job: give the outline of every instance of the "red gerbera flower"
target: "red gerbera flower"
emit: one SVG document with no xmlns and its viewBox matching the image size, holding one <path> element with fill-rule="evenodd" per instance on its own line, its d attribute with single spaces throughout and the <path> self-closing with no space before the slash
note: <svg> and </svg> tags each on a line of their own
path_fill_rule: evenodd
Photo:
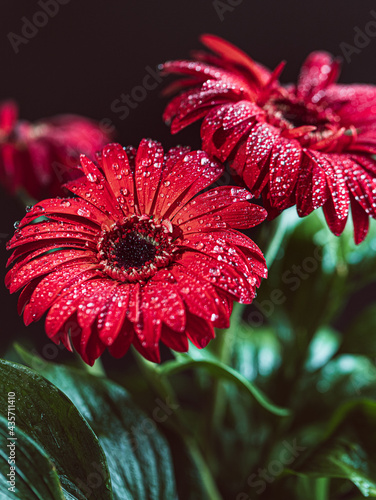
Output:
<svg viewBox="0 0 376 500">
<path fill-rule="evenodd" d="M 170 92 L 189 88 L 172 100 L 163 115 L 168 124 L 172 119 L 171 129 L 174 134 L 196 120 L 204 118 L 201 130 L 204 151 L 222 161 L 229 160 L 234 170 L 256 196 L 262 196 L 270 218 L 296 203 L 299 216 L 303 217 L 322 206 L 328 225 L 334 234 L 339 235 L 344 229 L 351 204 L 355 242 L 360 243 L 368 232 L 369 216 L 376 217 L 376 163 L 371 155 L 376 154 L 376 87 L 364 85 L 338 85 L 334 84 L 339 72 L 339 63 L 323 52 L 313 52 L 304 62 L 297 85 L 282 86 L 277 81 L 283 67 L 282 63 L 272 73 L 251 59 L 237 48 L 215 36 L 206 35 L 201 38 L 204 44 L 219 56 L 197 53 L 195 61 L 175 61 L 165 63 L 162 67 L 165 72 L 183 74 L 187 77 L 169 87 Z"/>
<path fill-rule="evenodd" d="M 61 184 L 75 177 L 74 169 L 79 162 L 79 152 L 92 156 L 108 142 L 108 136 L 100 130 L 99 125 L 88 119 L 79 116 L 69 115 L 63 115 L 43 120 L 33 123 L 18 120 L 18 110 L 16 104 L 10 100 L 0 105 L 0 181 L 12 194 L 23 188 L 32 198 L 40 199 L 46 196 L 62 195 Z"/>
<path fill-rule="evenodd" d="M 263 255 L 257 246 L 247 237 L 235 230 L 251 227 L 261 222 L 266 216 L 265 210 L 248 202 L 251 196 L 244 188 L 224 186 L 196 195 L 221 175 L 224 168 L 209 160 L 206 153 L 180 147 L 170 150 L 165 156 L 160 143 L 144 139 L 137 150 L 114 144 L 106 146 L 98 157 L 98 166 L 82 155 L 81 162 L 85 176 L 67 184 L 67 188 L 78 197 L 46 200 L 36 204 L 21 222 L 9 245 L 14 251 L 9 262 L 17 262 L 6 276 L 6 283 L 12 293 L 24 287 L 19 300 L 19 313 L 23 311 L 25 324 L 39 320 L 47 310 L 46 333 L 55 343 L 62 341 L 68 349 L 72 349 L 71 343 L 89 365 L 107 348 L 114 357 L 122 357 L 132 343 L 148 360 L 159 361 L 159 341 L 178 351 L 187 351 L 189 338 L 197 347 L 204 347 L 214 336 L 214 327 L 225 328 L 228 324 L 233 300 L 250 304 L 261 281 L 267 272 Z"/>
</svg>

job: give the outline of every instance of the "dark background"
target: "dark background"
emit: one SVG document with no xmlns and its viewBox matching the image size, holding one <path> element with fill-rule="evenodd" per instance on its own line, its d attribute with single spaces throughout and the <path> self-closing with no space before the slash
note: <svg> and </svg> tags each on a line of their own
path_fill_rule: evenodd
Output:
<svg viewBox="0 0 376 500">
<path fill-rule="evenodd" d="M 341 43 L 354 45 L 355 27 L 363 29 L 372 18 L 371 10 L 376 8 L 374 1 L 335 0 L 291 1 L 223 0 L 222 4 L 239 4 L 224 12 L 222 21 L 212 0 L 168 1 L 71 0 L 59 7 L 59 12 L 25 44 L 19 46 L 19 53 L 15 53 L 8 38 L 10 31 L 20 36 L 25 17 L 30 20 L 41 8 L 37 1 L 2 0 L 1 5 L 0 28 L 1 69 L 0 86 L 0 99 L 12 97 L 18 101 L 22 118 L 32 120 L 61 113 L 77 113 L 101 120 L 108 119 L 118 130 L 116 138 L 123 144 L 137 144 L 142 137 L 151 137 L 161 140 L 166 147 L 181 143 L 199 147 L 198 127 L 194 126 L 173 138 L 160 118 L 166 101 L 159 96 L 164 82 L 148 93 L 144 100 L 123 119 L 111 109 L 113 101 L 142 83 L 148 65 L 153 68 L 167 59 L 186 58 L 190 50 L 201 48 L 197 38 L 202 32 L 214 33 L 227 39 L 267 66 L 273 68 L 283 59 L 288 62 L 281 79 L 286 82 L 294 80 L 305 57 L 312 50 L 325 49 L 337 56 L 342 56 Z M 375 64 L 376 36 L 357 53 L 351 55 L 351 63 L 343 62 L 341 81 L 376 83 L 376 69 Z M 0 284 L 1 336 L 3 340 L 13 338 L 26 330 L 16 311 L 17 297 L 9 295 L 4 286 Z M 0 233 L 10 235 L 13 231 L 13 222 L 24 216 L 24 208 L 1 190 L 0 207 L 1 218 Z M 41 323 L 28 327 L 27 334 L 39 337 L 44 333 Z M 5 267 L 5 241 L 2 237 L 0 269 Z"/>
</svg>

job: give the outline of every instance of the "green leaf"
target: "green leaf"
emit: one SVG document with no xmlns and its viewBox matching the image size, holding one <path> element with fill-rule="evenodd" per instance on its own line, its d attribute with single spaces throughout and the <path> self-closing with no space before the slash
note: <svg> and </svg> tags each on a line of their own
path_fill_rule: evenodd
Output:
<svg viewBox="0 0 376 500">
<path fill-rule="evenodd" d="M 316 332 L 309 346 L 308 358 L 305 365 L 305 369 L 308 371 L 314 371 L 324 366 L 333 356 L 337 351 L 339 347 L 341 338 L 340 334 L 330 327 L 323 327 Z"/>
<path fill-rule="evenodd" d="M 193 359 L 188 355 L 184 355 L 180 354 L 177 361 L 170 361 L 163 364 L 159 369 L 161 374 L 167 376 L 190 369 L 203 368 L 207 370 L 211 374 L 216 377 L 225 379 L 230 381 L 249 393 L 254 397 L 263 408 L 276 415 L 281 416 L 286 416 L 290 415 L 290 410 L 274 405 L 265 394 L 252 383 L 247 380 L 244 376 L 228 366 L 214 359 Z"/>
<path fill-rule="evenodd" d="M 56 470 L 53 464 L 41 446 L 40 446 L 23 432 L 19 429 L 14 429 L 16 440 L 13 448 L 11 448 L 13 442 L 9 435 L 8 420 L 0 415 L 0 439 L 3 444 L 0 451 L 0 489 L 3 499 L 36 500 L 64 500 L 64 496 Z M 15 473 L 14 484 L 9 480 L 14 479 L 8 474 Z M 16 466 L 16 469 L 10 469 Z"/>
<path fill-rule="evenodd" d="M 97 438 L 88 424 L 71 401 L 58 389 L 48 381 L 33 371 L 21 365 L 0 360 L 0 384 L 2 388 L 0 395 L 0 405 L 1 411 L 4 415 L 8 404 L 8 392 L 14 392 L 16 401 L 16 430 L 21 430 L 41 446 L 55 466 L 63 488 L 75 499 L 85 500 L 90 493 L 92 499 L 112 499 L 109 475 L 105 456 Z M 90 488 L 88 484 L 95 473 L 97 478 L 96 488 Z"/>
<path fill-rule="evenodd" d="M 77 369 L 50 363 L 40 364 L 40 372 L 68 396 L 92 427 L 106 455 L 111 477 L 114 498 L 121 500 L 176 500 L 174 473 L 171 456 L 167 442 L 157 428 L 156 423 L 166 420 L 173 412 L 173 408 L 168 408 L 168 401 L 155 400 L 154 417 L 150 418 L 135 405 L 126 390 L 110 380 L 97 377 Z M 36 363 L 29 354 L 22 350 L 18 350 L 27 363 Z"/>
<path fill-rule="evenodd" d="M 277 371 L 281 363 L 281 357 L 282 351 L 279 339 L 272 327 L 265 327 L 253 328 L 248 325 L 240 324 L 236 333 L 232 348 L 232 367 L 250 381 L 254 381 L 268 378 Z"/>
<path fill-rule="evenodd" d="M 376 460 L 375 456 L 376 442 L 376 401 L 367 400 L 360 402 L 347 404 L 338 410 L 330 424 L 327 438 L 317 447 L 311 453 L 296 469 L 297 473 L 318 477 L 327 477 L 348 479 L 356 485 L 364 496 L 376 497 Z"/>
<path fill-rule="evenodd" d="M 338 407 L 349 401 L 361 400 L 365 398 L 376 399 L 376 367 L 366 356 L 340 355 L 330 361 L 318 371 L 311 374 L 307 373 L 300 381 L 299 391 L 295 395 L 293 408 L 296 416 L 295 423 L 303 424 L 318 423 L 328 419 Z"/>
<path fill-rule="evenodd" d="M 183 440 L 182 437 L 175 432 L 167 431 L 166 434 L 169 441 L 171 452 L 173 457 L 178 496 L 179 500 L 210 500 L 213 498 L 218 498 L 217 493 L 212 493 L 205 482 L 205 476 L 208 466 L 197 453 L 196 445 L 187 439 Z"/>
</svg>

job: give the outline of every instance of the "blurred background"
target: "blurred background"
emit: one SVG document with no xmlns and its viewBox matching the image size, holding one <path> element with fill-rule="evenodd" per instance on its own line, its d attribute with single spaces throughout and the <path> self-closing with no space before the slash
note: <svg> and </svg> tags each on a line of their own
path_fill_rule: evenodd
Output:
<svg viewBox="0 0 376 500">
<path fill-rule="evenodd" d="M 19 103 L 21 117 L 30 121 L 62 113 L 77 113 L 100 121 L 107 130 L 117 129 L 115 138 L 124 145 L 138 143 L 142 137 L 151 137 L 162 141 L 165 148 L 179 143 L 199 147 L 199 126 L 191 126 L 177 136 L 171 136 L 161 117 L 166 101 L 160 94 L 166 79 L 155 76 L 156 66 L 165 60 L 188 57 L 190 50 L 200 48 L 199 35 L 208 32 L 224 37 L 267 66 L 273 69 L 282 59 L 288 62 L 281 79 L 286 82 L 295 80 L 301 64 L 311 50 L 324 49 L 343 59 L 341 81 L 345 83 L 357 82 L 376 83 L 375 57 L 376 49 L 376 29 L 372 28 L 375 36 L 362 37 L 366 24 L 376 19 L 376 5 L 371 1 L 354 2 L 350 0 L 283 1 L 213 0 L 120 2 L 113 0 L 61 0 L 56 9 L 56 2 L 30 0 L 26 1 L 3 0 L 0 30 L 2 76 L 0 80 L 0 99 L 13 98 Z M 26 331 L 16 309 L 17 296 L 12 297 L 2 284 L 0 290 L 2 354 L 6 343 Z M 13 222 L 24 217 L 24 208 L 2 190 L 0 198 L 0 234 L 1 256 L 0 268 L 4 270 L 6 261 L 5 240 L 13 231 Z M 37 341 L 44 338 L 42 322 L 28 327 L 27 333 Z M 354 299 L 350 307 L 355 308 L 369 298 L 373 289 L 367 289 Z M 120 102 L 121 95 L 133 93 L 138 100 L 131 109 Z M 39 20 L 41 25 L 35 32 L 25 31 L 25 27 L 33 18 Z M 43 10 L 42 5 L 52 13 L 44 25 L 44 18 L 35 14 Z M 147 74 L 151 90 L 140 89 Z"/>
</svg>

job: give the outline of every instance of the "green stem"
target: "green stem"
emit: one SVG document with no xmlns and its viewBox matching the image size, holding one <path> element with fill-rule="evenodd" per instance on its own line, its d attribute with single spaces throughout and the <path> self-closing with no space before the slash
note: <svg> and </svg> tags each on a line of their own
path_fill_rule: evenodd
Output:
<svg viewBox="0 0 376 500">
<path fill-rule="evenodd" d="M 209 468 L 203 457 L 201 452 L 194 438 L 191 434 L 189 424 L 182 413 L 173 388 L 169 381 L 159 373 L 158 365 L 148 361 L 140 355 L 134 348 L 133 353 L 138 366 L 147 379 L 151 384 L 155 391 L 163 398 L 169 398 L 170 404 L 178 408 L 175 412 L 176 420 L 176 424 L 171 427 L 177 432 L 184 442 L 189 451 L 194 462 L 199 472 L 208 496 L 212 500 L 223 500 L 218 490 Z"/>
<path fill-rule="evenodd" d="M 216 338 L 214 342 L 214 346 L 215 352 L 218 358 L 222 363 L 227 364 L 230 362 L 232 351 L 232 347 L 240 326 L 243 313 L 247 305 L 234 302 L 230 325 L 228 329 L 222 330 L 218 329 Z M 210 443 L 213 439 L 213 431 L 220 429 L 226 405 L 225 390 L 225 381 L 216 378 L 213 382 L 212 397 L 209 407 L 209 416 L 207 422 L 207 436 L 210 436 Z"/>
</svg>

